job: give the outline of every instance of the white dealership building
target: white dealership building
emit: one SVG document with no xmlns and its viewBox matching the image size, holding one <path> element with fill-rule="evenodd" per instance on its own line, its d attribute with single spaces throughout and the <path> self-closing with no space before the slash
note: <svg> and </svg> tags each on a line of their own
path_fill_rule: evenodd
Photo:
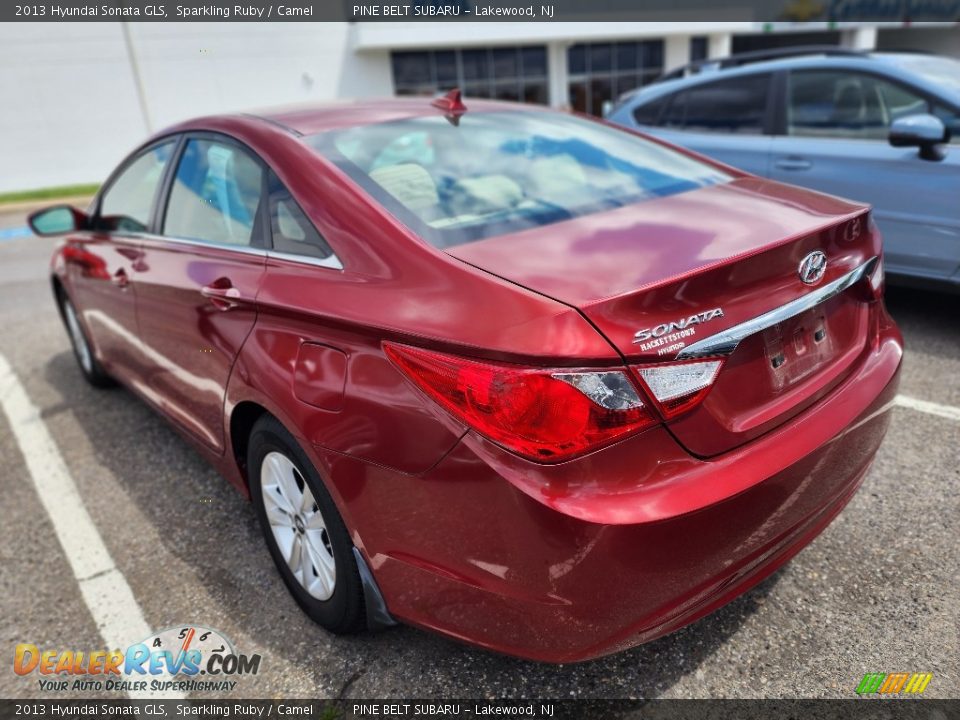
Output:
<svg viewBox="0 0 960 720">
<path fill-rule="evenodd" d="M 459 85 L 466 94 L 549 104 L 598 114 L 604 102 L 693 60 L 792 44 L 835 44 L 852 48 L 915 49 L 960 56 L 960 29 L 954 24 L 759 22 L 512 22 L 228 23 L 38 23 L 0 24 L 0 192 L 100 181 L 121 158 L 148 135 L 178 120 L 198 115 L 317 100 L 430 93 Z"/>
</svg>

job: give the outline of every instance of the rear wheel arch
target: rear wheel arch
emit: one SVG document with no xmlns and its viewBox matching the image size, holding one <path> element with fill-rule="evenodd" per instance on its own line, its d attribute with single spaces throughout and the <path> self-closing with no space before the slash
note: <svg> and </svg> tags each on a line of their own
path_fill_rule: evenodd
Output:
<svg viewBox="0 0 960 720">
<path fill-rule="evenodd" d="M 257 423 L 263 418 L 271 418 L 295 439 L 303 452 L 307 456 L 307 443 L 295 429 L 295 425 L 283 414 L 276 412 L 262 399 L 242 399 L 234 405 L 229 418 L 230 447 L 246 488 L 250 493 L 250 471 L 247 460 L 252 433 Z M 309 458 L 323 481 L 327 490 L 331 495 L 348 528 L 352 532 L 354 527 L 349 513 L 338 493 L 330 476 L 329 469 Z"/>
<path fill-rule="evenodd" d="M 241 401 L 233 409 L 230 415 L 229 426 L 231 447 L 236 464 L 249 492 L 249 474 L 247 466 L 247 455 L 251 433 L 254 426 L 259 419 L 265 415 L 274 416 L 261 404 L 251 401 Z"/>
<path fill-rule="evenodd" d="M 331 475 L 331 468 L 317 456 L 316 449 L 301 430 L 296 414 L 288 414 L 284 409 L 284 400 L 299 404 L 292 392 L 283 398 L 276 399 L 255 379 L 256 375 L 246 364 L 247 346 L 250 340 L 250 336 L 237 359 L 229 381 L 226 396 L 224 425 L 228 435 L 228 452 L 232 453 L 232 468 L 237 470 L 242 489 L 249 497 L 251 490 L 250 469 L 247 465 L 251 435 L 256 424 L 262 418 L 271 417 L 292 436 L 309 459 L 322 479 L 352 537 L 357 528 L 348 504 L 341 495 Z M 230 457 L 225 454 L 224 459 L 229 461 Z"/>
</svg>

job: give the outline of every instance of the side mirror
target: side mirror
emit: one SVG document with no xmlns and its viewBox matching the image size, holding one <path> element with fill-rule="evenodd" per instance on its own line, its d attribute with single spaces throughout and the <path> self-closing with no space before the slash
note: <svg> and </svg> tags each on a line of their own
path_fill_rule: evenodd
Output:
<svg viewBox="0 0 960 720">
<path fill-rule="evenodd" d="M 28 218 L 28 223 L 33 232 L 41 236 L 48 236 L 59 235 L 89 228 L 89 218 L 84 212 L 67 205 L 58 205 L 34 212 Z"/>
<path fill-rule="evenodd" d="M 891 125 L 889 133 L 889 143 L 894 147 L 918 147 L 920 151 L 919 156 L 925 160 L 939 161 L 943 159 L 945 153 L 937 146 L 949 141 L 950 134 L 943 122 L 935 116 L 928 114 L 914 114 L 897 119 Z"/>
</svg>

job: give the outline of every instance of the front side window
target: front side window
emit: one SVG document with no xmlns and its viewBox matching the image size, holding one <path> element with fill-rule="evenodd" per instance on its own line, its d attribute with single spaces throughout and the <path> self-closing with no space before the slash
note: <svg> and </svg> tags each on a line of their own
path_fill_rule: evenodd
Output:
<svg viewBox="0 0 960 720">
<path fill-rule="evenodd" d="M 468 112 L 455 124 L 440 116 L 419 117 L 328 132 L 308 138 L 310 143 L 423 238 L 441 248 L 587 215 L 730 180 L 730 176 L 711 166 L 625 132 L 594 122 L 552 112 Z"/>
<path fill-rule="evenodd" d="M 911 115 L 929 112 L 929 104 L 923 97 L 901 85 L 868 74 L 842 71 L 811 71 L 796 71 L 790 74 L 787 114 L 787 133 L 794 136 L 887 140 L 890 125 L 894 120 Z"/>
<path fill-rule="evenodd" d="M 187 143 L 179 163 L 170 193 L 163 230 L 165 235 L 219 244 L 248 246 L 254 243 L 254 230 L 262 196 L 263 171 L 261 165 L 237 145 L 204 139 L 191 139 Z"/>
<path fill-rule="evenodd" d="M 933 108 L 933 114 L 941 120 L 950 133 L 950 138 L 949 142 L 952 144 L 960 144 L 960 111 L 955 110 L 942 105 L 935 105 Z"/>
<path fill-rule="evenodd" d="M 700 84 L 675 94 L 661 123 L 665 127 L 692 132 L 713 132 L 735 134 L 763 134 L 771 76 L 767 74 L 744 76 Z"/>
<path fill-rule="evenodd" d="M 127 166 L 103 194 L 100 206 L 98 227 L 105 230 L 125 232 L 143 232 L 148 229 L 151 212 L 164 169 L 171 156 L 175 143 L 174 139 L 148 149 Z"/>
</svg>

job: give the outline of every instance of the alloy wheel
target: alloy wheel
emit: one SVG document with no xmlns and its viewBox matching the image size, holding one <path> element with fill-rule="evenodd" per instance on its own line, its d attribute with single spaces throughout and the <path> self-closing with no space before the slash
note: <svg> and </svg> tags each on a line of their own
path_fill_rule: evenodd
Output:
<svg viewBox="0 0 960 720">
<path fill-rule="evenodd" d="M 280 552 L 294 577 L 311 596 L 323 602 L 333 595 L 336 585 L 336 564 L 326 523 L 310 488 L 294 463 L 283 452 L 271 451 L 264 456 L 261 466 L 261 490 L 268 522 Z"/>
</svg>

